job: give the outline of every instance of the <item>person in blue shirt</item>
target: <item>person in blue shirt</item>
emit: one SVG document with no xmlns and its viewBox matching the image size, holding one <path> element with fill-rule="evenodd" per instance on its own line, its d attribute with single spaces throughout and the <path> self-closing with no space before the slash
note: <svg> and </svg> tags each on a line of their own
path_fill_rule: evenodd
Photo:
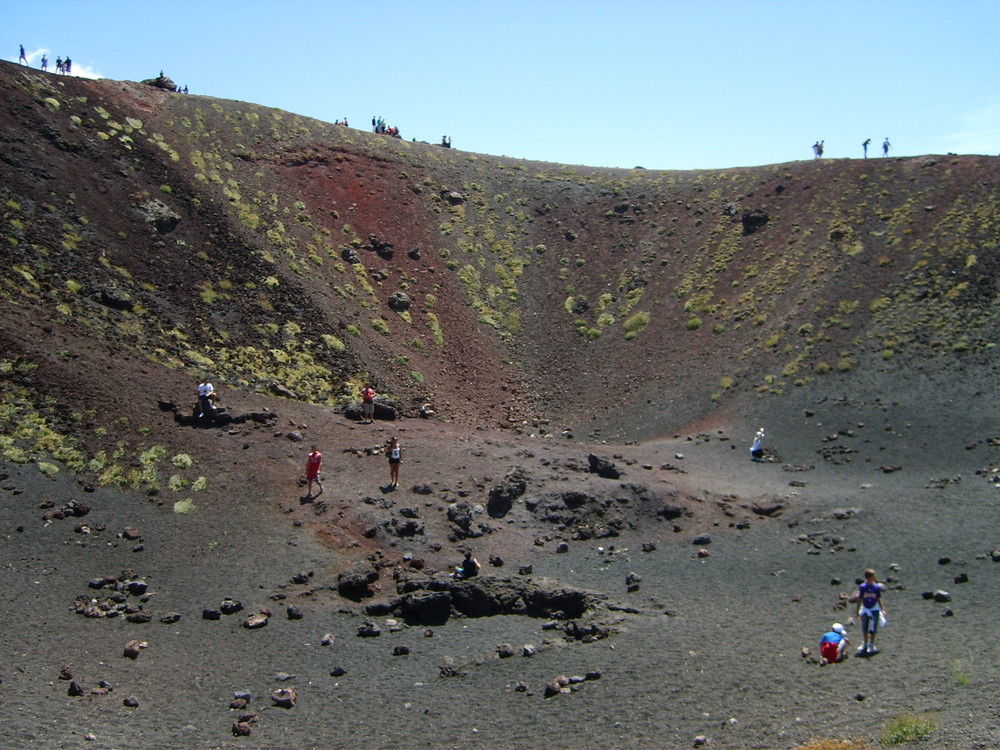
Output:
<svg viewBox="0 0 1000 750">
<path fill-rule="evenodd" d="M 850 642 L 845 629 L 841 623 L 834 623 L 830 631 L 826 632 L 821 638 L 820 643 L 820 652 L 822 657 L 829 663 L 835 663 L 842 660 L 847 646 Z"/>
<path fill-rule="evenodd" d="M 864 571 L 865 581 L 860 584 L 855 597 L 857 603 L 856 616 L 860 618 L 863 637 L 863 642 L 858 651 L 858 655 L 864 656 L 873 655 L 879 652 L 875 645 L 875 638 L 880 622 L 884 624 L 885 609 L 881 599 L 883 587 L 876 579 L 876 572 L 869 568 Z"/>
</svg>

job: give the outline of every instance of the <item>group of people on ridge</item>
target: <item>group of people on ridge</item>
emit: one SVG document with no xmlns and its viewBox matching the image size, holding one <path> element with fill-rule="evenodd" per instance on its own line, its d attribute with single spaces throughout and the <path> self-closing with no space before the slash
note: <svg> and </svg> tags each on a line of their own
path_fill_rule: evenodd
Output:
<svg viewBox="0 0 1000 750">
<path fill-rule="evenodd" d="M 820 159 L 823 155 L 825 141 L 816 141 L 812 147 L 815 159 Z M 882 152 L 883 158 L 887 156 L 891 147 L 892 146 L 887 136 L 882 143 Z M 863 157 L 867 159 L 867 154 L 868 148 L 871 143 L 871 138 L 868 138 L 862 142 L 863 153 Z"/>
<path fill-rule="evenodd" d="M 68 55 L 65 60 L 61 57 L 57 57 L 56 62 L 56 72 L 61 74 L 71 75 L 72 67 L 72 61 Z M 29 65 L 25 49 L 22 44 L 20 46 L 18 62 L 25 65 Z M 40 59 L 40 70 L 47 71 L 49 62 L 47 54 L 43 53 Z"/>
</svg>

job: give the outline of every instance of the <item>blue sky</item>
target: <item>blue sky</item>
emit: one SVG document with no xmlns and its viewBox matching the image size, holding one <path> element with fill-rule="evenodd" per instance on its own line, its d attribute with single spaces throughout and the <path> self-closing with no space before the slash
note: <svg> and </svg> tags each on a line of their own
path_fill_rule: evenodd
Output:
<svg viewBox="0 0 1000 750">
<path fill-rule="evenodd" d="M 704 169 L 757 165 L 812 158 L 811 144 L 824 139 L 827 158 L 861 157 L 861 141 L 872 138 L 871 155 L 887 136 L 894 156 L 950 152 L 1000 154 L 1000 2 L 989 0 L 830 1 L 790 0 L 566 0 L 306 1 L 212 0 L 117 4 L 79 0 L 0 0 L 0 58 L 16 62 L 20 43 L 36 67 L 42 54 L 72 57 L 74 73 L 137 81 L 164 72 L 192 93 L 249 101 L 329 121 L 347 117 L 352 126 L 368 129 L 373 114 L 400 128 L 404 138 L 435 142 L 450 134 L 455 148 L 488 154 L 592 166 Z"/>
</svg>

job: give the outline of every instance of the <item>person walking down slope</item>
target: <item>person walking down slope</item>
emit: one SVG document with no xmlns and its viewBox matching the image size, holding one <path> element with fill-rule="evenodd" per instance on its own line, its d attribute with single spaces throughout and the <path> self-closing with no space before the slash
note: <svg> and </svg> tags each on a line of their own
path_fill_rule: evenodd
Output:
<svg viewBox="0 0 1000 750">
<path fill-rule="evenodd" d="M 320 472 L 322 464 L 322 455 L 316 445 L 312 445 L 310 453 L 307 458 L 306 477 L 308 484 L 306 497 L 310 500 L 323 492 L 324 488 L 320 476 Z M 314 495 L 312 489 L 314 481 L 318 486 L 320 491 Z"/>
<path fill-rule="evenodd" d="M 390 470 L 390 480 L 389 489 L 395 489 L 398 487 L 399 473 L 399 469 L 401 461 L 401 447 L 397 438 L 393 437 L 387 442 L 386 449 Z"/>
<path fill-rule="evenodd" d="M 888 153 L 891 146 L 889 139 L 886 137 L 882 145 L 883 157 L 887 156 Z"/>
<path fill-rule="evenodd" d="M 857 605 L 856 612 L 856 617 L 860 617 L 863 638 L 863 642 L 858 651 L 858 656 L 869 656 L 879 653 L 879 649 L 875 645 L 875 639 L 879 625 L 885 626 L 885 610 L 881 598 L 883 588 L 881 584 L 877 582 L 875 570 L 869 568 L 864 571 L 864 582 L 860 584 L 856 596 Z"/>
<path fill-rule="evenodd" d="M 756 433 L 750 449 L 751 459 L 753 461 L 758 462 L 762 461 L 764 453 L 763 451 L 762 442 L 765 436 L 763 426 Z"/>
<path fill-rule="evenodd" d="M 845 627 L 840 623 L 834 623 L 830 631 L 826 632 L 821 638 L 820 643 L 820 649 L 821 657 L 825 659 L 828 663 L 836 663 L 840 661 L 845 657 L 846 646 L 850 644 Z"/>
</svg>

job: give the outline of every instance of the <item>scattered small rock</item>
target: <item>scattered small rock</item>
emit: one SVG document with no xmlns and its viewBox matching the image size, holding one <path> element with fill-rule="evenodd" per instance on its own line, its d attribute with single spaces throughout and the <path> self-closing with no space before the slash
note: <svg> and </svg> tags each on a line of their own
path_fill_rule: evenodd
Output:
<svg viewBox="0 0 1000 750">
<path fill-rule="evenodd" d="M 270 615 L 269 613 L 263 611 L 250 616 L 242 623 L 244 628 L 249 629 L 257 629 L 267 626 Z"/>
<path fill-rule="evenodd" d="M 133 660 L 137 658 L 141 650 L 149 645 L 145 642 L 141 642 L 137 640 L 131 640 L 125 645 L 124 649 L 123 656 Z"/>
<path fill-rule="evenodd" d="M 276 706 L 288 709 L 293 708 L 297 701 L 297 691 L 293 688 L 281 688 L 272 692 L 271 697 L 273 702 Z"/>
</svg>

